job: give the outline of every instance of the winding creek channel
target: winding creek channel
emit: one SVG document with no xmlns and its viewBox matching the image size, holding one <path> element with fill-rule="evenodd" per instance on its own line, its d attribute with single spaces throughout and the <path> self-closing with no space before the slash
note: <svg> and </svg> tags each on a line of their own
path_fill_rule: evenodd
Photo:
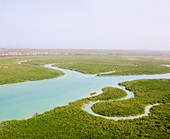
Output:
<svg viewBox="0 0 170 139">
<path fill-rule="evenodd" d="M 65 75 L 57 78 L 38 81 L 30 81 L 19 83 L 3 85 L 0 85 L 0 122 L 7 120 L 19 119 L 26 119 L 32 117 L 36 113 L 42 113 L 55 107 L 60 106 L 66 105 L 70 102 L 72 102 L 82 98 L 89 97 L 91 92 L 101 92 L 101 89 L 108 86 L 117 87 L 126 91 L 127 92 L 127 96 L 119 100 L 134 98 L 134 94 L 123 87 L 118 85 L 119 82 L 130 81 L 140 79 L 151 79 L 170 78 L 170 74 L 145 75 L 122 75 L 100 76 L 96 76 L 96 74 L 85 74 L 78 72 L 65 69 L 58 68 L 56 67 L 52 67 L 52 63 L 48 65 L 45 65 L 46 68 L 50 68 L 58 70 L 65 72 Z M 109 119 L 119 120 L 120 119 L 131 119 L 140 117 L 148 115 L 149 112 L 152 105 L 148 105 L 145 110 L 145 114 L 140 115 L 131 117 L 110 117 L 102 116 Z M 101 115 L 96 114 L 91 110 L 91 106 L 97 102 L 91 102 L 82 108 L 90 114 L 97 116 L 101 116 Z M 20 64 L 22 63 L 17 63 Z"/>
</svg>

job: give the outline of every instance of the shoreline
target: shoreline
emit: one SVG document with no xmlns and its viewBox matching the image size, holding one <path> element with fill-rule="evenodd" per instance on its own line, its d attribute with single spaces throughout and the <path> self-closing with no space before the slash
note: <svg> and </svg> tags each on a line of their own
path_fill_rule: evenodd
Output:
<svg viewBox="0 0 170 139">
<path fill-rule="evenodd" d="M 102 90 L 101 90 L 96 93 L 90 96 L 90 97 L 97 96 L 105 92 Z"/>
<path fill-rule="evenodd" d="M 84 104 L 82 108 L 84 110 L 90 114 L 94 116 L 101 117 L 107 119 L 111 119 L 115 121 L 121 120 L 132 119 L 132 120 L 135 119 L 140 118 L 146 116 L 148 116 L 152 107 L 160 105 L 164 105 L 161 103 L 157 103 L 152 105 L 150 104 L 145 106 L 145 110 L 143 114 L 141 114 L 133 116 L 127 116 L 123 117 L 123 116 L 118 117 L 114 116 L 116 117 L 111 117 L 98 114 L 94 112 L 92 112 L 94 111 L 90 108 L 96 103 L 101 101 L 97 101 L 95 102 L 91 102 L 88 104 Z M 87 105 L 91 106 L 89 107 L 85 106 Z M 88 108 L 88 112 L 87 110 Z"/>
<path fill-rule="evenodd" d="M 96 93 L 97 94 L 91 95 L 93 96 L 97 96 L 103 93 L 103 90 L 101 90 Z M 22 64 L 23 61 L 18 61 Z M 84 97 L 87 98 L 87 97 L 88 96 Z M 120 89 L 122 89 L 121 87 Z M 64 104 L 63 106 L 65 106 Z M 56 107 L 58 107 L 57 105 Z M 53 109 L 52 107 L 51 109 Z M 27 119 L 26 117 L 25 119 Z M 47 63 L 47 65 L 48 65 L 48 64 Z M 51 64 L 51 66 L 52 66 L 52 65 Z M 44 80 L 45 80 L 45 79 L 44 78 Z M 35 81 L 36 81 L 36 80 L 35 79 Z M 127 91 L 126 90 L 126 92 L 127 92 Z M 46 111 L 45 110 L 45 112 L 46 112 Z M 29 119 L 29 118 L 28 117 L 28 119 Z"/>
<path fill-rule="evenodd" d="M 163 65 L 161 66 L 170 67 L 170 65 L 165 64 L 161 64 Z"/>
</svg>

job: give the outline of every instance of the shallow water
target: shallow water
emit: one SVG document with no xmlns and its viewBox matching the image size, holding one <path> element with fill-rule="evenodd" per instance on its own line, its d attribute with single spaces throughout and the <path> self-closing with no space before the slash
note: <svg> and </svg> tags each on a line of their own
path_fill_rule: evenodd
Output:
<svg viewBox="0 0 170 139">
<path fill-rule="evenodd" d="M 97 76 L 94 74 L 84 74 L 74 71 L 72 71 L 55 67 L 51 67 L 51 65 L 47 65 L 44 67 L 50 68 L 57 69 L 62 71 L 66 73 L 65 75 L 54 79 L 43 80 L 39 81 L 29 81 L 21 83 L 10 84 L 6 85 L 0 85 L 0 122 L 2 121 L 16 119 L 23 119 L 32 117 L 36 113 L 42 113 L 53 108 L 57 106 L 62 106 L 81 98 L 85 97 L 89 97 L 91 92 L 99 92 L 102 88 L 107 86 L 120 87 L 118 84 L 119 82 L 128 81 L 139 79 L 151 79 L 166 78 L 170 78 L 170 74 L 154 75 L 123 75 L 101 76 Z M 130 93 L 127 98 L 133 97 L 133 93 Z"/>
<path fill-rule="evenodd" d="M 163 63 L 163 66 L 170 67 L 170 65 L 164 65 Z"/>
<path fill-rule="evenodd" d="M 129 91 L 124 88 L 122 88 L 120 87 L 122 86 L 118 87 L 127 92 L 127 96 L 123 98 L 119 99 L 111 100 L 104 100 L 92 102 L 89 103 L 84 105 L 83 107 L 83 111 L 84 110 L 90 114 L 94 115 L 95 116 L 103 117 L 107 119 L 112 119 L 116 121 L 119 120 L 131 119 L 135 119 L 141 117 L 149 115 L 150 111 L 150 110 L 153 106 L 160 105 L 159 103 L 158 103 L 151 105 L 146 106 L 145 109 L 144 114 L 141 114 L 134 116 L 118 117 L 110 117 L 101 115 L 94 112 L 93 113 L 92 107 L 95 103 L 99 102 L 112 101 L 116 101 L 129 99 L 134 97 L 134 93 L 133 93 Z"/>
</svg>

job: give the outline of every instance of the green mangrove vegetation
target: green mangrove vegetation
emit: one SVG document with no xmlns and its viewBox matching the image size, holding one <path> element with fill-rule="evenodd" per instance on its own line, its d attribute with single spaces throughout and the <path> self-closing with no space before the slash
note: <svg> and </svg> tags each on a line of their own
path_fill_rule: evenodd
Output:
<svg viewBox="0 0 170 139">
<path fill-rule="evenodd" d="M 22 60 L 20 59 L 16 58 L 9 58 L 7 59 L 0 59 L 0 66 L 3 67 L 7 67 L 5 68 L 0 68 L 0 85 L 5 84 L 21 82 L 28 81 L 40 80 L 45 79 L 54 78 L 59 76 L 64 75 L 64 73 L 58 70 L 50 69 L 43 67 L 32 65 L 18 65 L 17 62 Z"/>
<path fill-rule="evenodd" d="M 97 96 L 91 97 L 90 101 L 91 100 L 94 100 L 92 99 L 99 100 L 104 100 L 117 99 L 125 97 L 127 94 L 125 91 L 118 88 L 110 87 L 106 87 L 102 89 L 103 91 L 103 93 Z"/>
<path fill-rule="evenodd" d="M 99 102 L 93 105 L 92 108 L 93 111 L 98 114 L 111 117 L 118 117 L 133 116 L 138 115 L 144 113 L 145 108 L 143 104 L 132 102 L 134 101 L 129 100 L 127 101 L 123 100 L 121 101 L 115 101 L 103 102 Z"/>
<path fill-rule="evenodd" d="M 165 80 L 163 79 L 157 80 L 151 79 L 153 80 L 137 80 L 129 82 L 123 82 L 119 84 L 122 85 L 126 86 L 127 89 L 135 93 L 135 97 L 127 100 L 116 101 L 98 102 L 92 106 L 92 110 L 96 113 L 100 114 L 101 115 L 113 117 L 119 116 L 121 117 L 128 116 L 132 116 L 142 114 L 144 113 L 145 107 L 146 105 L 158 103 L 169 103 L 170 101 L 170 81 L 169 79 Z"/>
<path fill-rule="evenodd" d="M 97 103 L 93 106 L 93 110 L 103 115 L 112 116 L 124 116 L 135 115 L 143 113 L 145 106 L 149 104 L 162 103 L 164 105 L 155 106 L 151 109 L 151 113 L 147 116 L 132 120 L 122 120 L 116 121 L 94 116 L 89 114 L 81 108 L 91 101 L 117 99 L 126 96 L 126 92 L 120 89 L 109 87 L 103 88 L 104 93 L 99 95 L 81 99 L 74 102 L 70 102 L 69 105 L 58 107 L 55 108 L 42 114 L 35 114 L 33 117 L 26 120 L 17 120 L 3 121 L 0 125 L 0 138 L 6 139 L 11 138 L 116 138 L 157 138 L 166 139 L 170 137 L 170 123 L 169 125 L 170 117 L 170 79 L 154 79 L 150 80 L 139 80 L 120 83 L 120 85 L 124 85 L 128 90 L 135 92 L 135 98 L 127 100 L 119 101 Z M 31 80 L 38 80 L 52 78 L 60 76 L 64 74 L 63 72 L 38 66 L 35 65 L 42 65 L 54 63 L 58 67 L 78 71 L 89 74 L 89 73 L 98 74 L 98 76 L 109 75 L 109 74 L 99 74 L 103 72 L 115 71 L 117 72 L 110 73 L 115 75 L 154 74 L 170 73 L 170 68 L 168 67 L 162 66 L 162 64 L 170 65 L 170 60 L 164 60 L 141 58 L 134 58 L 130 59 L 126 58 L 110 56 L 54 56 L 52 57 L 36 57 L 14 58 L 8 58 L 0 59 L 0 66 L 5 68 L 0 68 L 0 84 L 4 84 L 20 82 Z M 20 65 L 16 63 L 23 60 L 31 60 Z"/>
<path fill-rule="evenodd" d="M 97 74 L 98 76 L 111 75 L 128 75 L 151 74 L 159 74 L 168 73 L 170 72 L 170 68 L 162 65 L 162 64 L 169 65 L 170 65 L 170 61 L 168 60 L 153 59 L 143 58 L 126 58 L 114 56 L 108 56 L 110 55 L 104 56 L 71 56 L 67 55 L 69 56 L 59 56 L 39 57 L 7 58 L 1 58 L 0 61 L 0 84 L 4 84 L 21 82 L 31 80 L 31 81 L 35 80 L 39 80 L 53 78 L 60 76 L 64 74 L 63 72 L 45 68 L 43 67 L 39 67 L 36 65 L 42 65 L 55 63 L 56 64 L 52 66 L 56 66 L 58 67 L 77 71 L 88 74 Z M 28 60 L 28 62 L 23 62 L 21 66 L 17 64 L 18 61 L 22 61 L 24 60 Z M 107 73 L 103 73 L 104 72 L 108 72 L 111 71 L 115 71 L 117 72 Z"/>
<path fill-rule="evenodd" d="M 170 72 L 170 68 L 168 67 L 162 66 L 162 64 L 170 64 L 170 60 L 163 60 L 144 58 L 135 58 L 131 59 L 119 57 L 107 56 L 103 57 L 95 56 L 60 56 L 56 57 L 42 58 L 39 59 L 30 61 L 24 64 L 46 65 L 45 64 L 57 63 L 53 65 L 58 67 L 77 71 L 87 74 L 97 74 L 98 76 L 109 75 L 133 75 L 152 74 L 159 74 L 168 73 Z M 115 71 L 117 72 L 99 74 L 103 72 L 108 72 L 111 71 Z"/>
<path fill-rule="evenodd" d="M 57 77 L 64 74 L 64 73 L 59 71 L 42 67 L 36 66 L 38 65 L 42 65 L 55 63 L 56 64 L 52 66 L 58 66 L 56 67 L 64 68 L 77 71 L 88 74 L 91 73 L 99 75 L 97 76 L 116 74 L 114 75 L 123 74 L 127 75 L 130 74 L 155 74 L 166 73 L 170 72 L 170 68 L 168 67 L 162 66 L 162 64 L 170 64 L 170 60 L 160 60 L 141 58 L 137 58 L 131 59 L 119 57 L 109 56 L 102 57 L 96 56 L 54 56 L 52 57 L 35 57 L 13 58 L 4 58 L 0 59 L 0 74 L 1 78 L 0 79 L 0 84 L 4 84 L 21 82 L 31 80 L 31 81 L 35 80 L 39 80 L 52 78 Z M 22 61 L 24 60 L 28 60 L 28 62 L 23 62 L 21 66 L 17 64 L 18 61 Z M 108 72 L 111 71 L 116 71 L 116 72 L 101 74 L 100 73 L 104 72 Z"/>
<path fill-rule="evenodd" d="M 90 95 L 94 95 L 98 93 L 97 92 L 94 92 L 90 93 Z"/>
<path fill-rule="evenodd" d="M 17 120 L 5 121 L 1 123 L 0 128 L 0 138 L 62 138 L 158 138 L 165 139 L 169 138 L 170 134 L 169 128 L 170 128 L 169 122 L 170 120 L 170 107 L 169 100 L 170 92 L 169 85 L 170 79 L 157 79 L 153 80 L 139 80 L 128 82 L 120 83 L 126 86 L 126 88 L 135 92 L 136 97 L 139 101 L 144 102 L 140 104 L 156 103 L 158 102 L 166 104 L 156 106 L 151 109 L 151 113 L 147 116 L 140 118 L 132 120 L 122 120 L 116 121 L 94 116 L 87 113 L 86 111 L 82 110 L 83 105 L 90 102 L 103 98 L 100 98 L 102 94 L 98 96 L 88 98 L 84 98 L 71 103 L 65 106 L 55 108 L 42 114 L 37 114 L 32 118 L 25 120 Z M 106 95 L 105 99 L 110 99 L 107 95 L 110 92 L 104 94 Z M 147 99 L 143 96 L 148 96 Z M 105 91 L 108 89 L 106 87 Z"/>
</svg>

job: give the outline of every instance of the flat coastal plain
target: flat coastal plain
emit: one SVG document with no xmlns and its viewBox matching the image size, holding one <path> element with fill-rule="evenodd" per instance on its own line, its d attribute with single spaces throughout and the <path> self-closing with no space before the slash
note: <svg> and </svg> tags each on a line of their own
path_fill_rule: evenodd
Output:
<svg viewBox="0 0 170 139">
<path fill-rule="evenodd" d="M 22 112 L 10 108 L 10 104 L 14 101 L 14 96 L 18 96 L 20 98 L 27 99 L 30 104 L 33 99 L 28 100 L 34 95 L 37 95 L 37 102 L 44 100 L 42 108 L 49 106 L 45 112 L 39 113 L 35 112 L 31 117 L 24 119 L 24 117 L 17 120 L 13 119 L 7 120 L 3 120 L 0 125 L 0 138 L 121 138 L 169 138 L 170 134 L 169 130 L 170 112 L 170 80 L 169 76 L 170 70 L 170 52 L 159 51 L 129 51 L 89 50 L 48 50 L 49 52 L 53 51 L 53 55 L 42 56 L 20 57 L 22 56 L 12 57 L 14 56 L 0 58 L 0 84 L 1 112 L 0 117 L 3 117 L 3 111 L 12 111 L 13 114 L 20 115 Z M 82 108 L 85 105 L 99 100 L 104 100 L 103 102 L 99 102 L 92 106 L 92 110 L 97 114 L 105 116 L 119 116 L 123 117 L 143 114 L 145 110 L 145 106 L 159 103 L 162 105 L 157 105 L 151 108 L 148 116 L 141 117 L 136 119 L 114 120 L 90 114 Z M 60 102 L 55 99 L 55 87 L 51 94 L 46 87 L 48 82 L 51 87 L 59 85 L 63 80 L 66 84 L 59 89 L 64 90 L 68 88 L 75 88 L 75 94 L 69 96 L 69 92 L 63 93 L 64 97 L 60 99 Z M 121 86 L 125 86 L 125 89 L 133 93 L 134 97 L 122 101 L 121 98 L 127 97 Z M 87 85 L 89 83 L 90 88 L 81 89 L 82 79 L 85 80 Z M 31 103 L 35 106 L 28 105 L 27 113 L 31 113 L 30 106 L 36 109 L 36 103 Z M 90 93 L 101 91 L 101 88 L 103 91 L 99 94 L 90 97 Z M 64 79 L 77 84 L 73 86 L 65 82 Z M 53 68 L 48 68 L 43 65 L 53 64 Z M 66 102 L 62 104 L 63 101 L 71 97 L 73 98 Z M 22 89 L 26 91 L 22 94 L 18 92 Z M 43 96 L 48 96 L 48 100 L 43 99 Z M 9 104 L 9 109 L 2 104 Z M 109 101 L 109 100 L 120 99 L 120 101 Z M 21 86 L 16 88 L 16 86 L 23 84 L 23 89 Z M 26 89 L 24 84 L 29 85 Z M 18 107 L 16 103 L 13 107 Z M 10 90 L 7 92 L 1 89 L 8 90 Z M 21 64 L 17 63 L 22 60 Z M 42 87 L 42 91 L 38 92 Z M 53 104 L 48 104 L 53 101 Z M 9 89 L 10 87 L 16 89 Z"/>
</svg>

